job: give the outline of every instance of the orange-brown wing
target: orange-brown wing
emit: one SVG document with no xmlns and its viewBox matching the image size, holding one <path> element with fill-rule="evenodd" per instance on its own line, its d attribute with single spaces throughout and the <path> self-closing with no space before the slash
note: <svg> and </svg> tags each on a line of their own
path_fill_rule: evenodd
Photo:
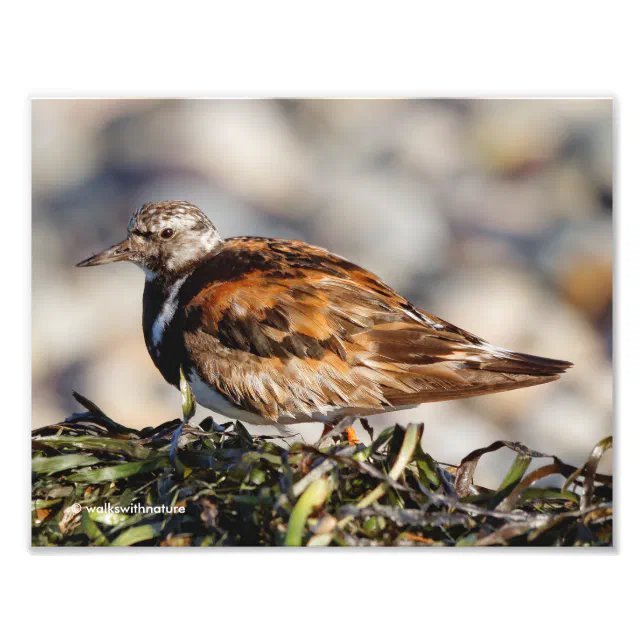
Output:
<svg viewBox="0 0 644 644">
<path fill-rule="evenodd" d="M 492 356 L 485 341 L 419 310 L 369 272 L 323 250 L 302 243 L 244 238 L 232 241 L 209 274 L 207 287 L 194 295 L 186 307 L 185 344 L 189 355 L 207 357 L 200 376 L 235 404 L 271 420 L 286 416 L 309 416 L 339 407 L 369 413 L 431 400 L 473 395 L 476 388 L 520 386 L 521 376 L 511 375 L 512 364 L 501 370 L 501 356 Z"/>
</svg>

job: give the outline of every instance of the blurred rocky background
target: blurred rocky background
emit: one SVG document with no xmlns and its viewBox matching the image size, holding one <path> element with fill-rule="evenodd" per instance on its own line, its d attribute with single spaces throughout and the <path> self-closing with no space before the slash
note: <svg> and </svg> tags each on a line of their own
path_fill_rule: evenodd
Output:
<svg viewBox="0 0 644 644">
<path fill-rule="evenodd" d="M 130 214 L 144 202 L 178 198 L 196 203 L 209 215 L 223 236 L 252 235 L 303 239 L 326 248 L 370 269 L 422 308 L 509 349 L 573 361 L 576 366 L 558 383 L 463 401 L 425 405 L 417 409 L 371 419 L 377 429 L 397 422 L 425 421 L 424 446 L 438 459 L 456 463 L 468 452 L 498 439 L 518 440 L 575 464 L 583 463 L 595 442 L 612 432 L 612 102 L 606 100 L 37 100 L 32 103 L 33 263 L 33 427 L 54 423 L 78 409 L 70 390 L 78 390 L 124 424 L 140 428 L 180 416 L 180 395 L 159 376 L 145 350 L 141 328 L 142 272 L 127 263 L 80 272 L 73 264 L 123 238 Z M 482 459 L 479 484 L 498 484 L 513 456 L 502 452 Z M 317 437 L 320 427 L 303 427 L 305 438 Z"/>
</svg>

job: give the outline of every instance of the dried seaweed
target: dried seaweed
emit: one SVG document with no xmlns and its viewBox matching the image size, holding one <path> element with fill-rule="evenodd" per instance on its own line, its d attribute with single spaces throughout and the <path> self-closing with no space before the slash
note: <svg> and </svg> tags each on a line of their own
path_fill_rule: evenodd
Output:
<svg viewBox="0 0 644 644">
<path fill-rule="evenodd" d="M 184 390 L 183 421 L 176 419 L 154 428 L 132 429 L 115 422 L 90 400 L 73 393 L 88 412 L 75 414 L 63 422 L 33 432 L 32 539 L 34 546 L 242 546 L 318 545 L 423 546 L 431 545 L 612 546 L 612 477 L 596 473 L 599 460 L 613 444 L 610 436 L 593 449 L 587 463 L 578 468 L 514 442 L 500 441 L 467 455 L 457 467 L 438 463 L 421 449 L 422 425 L 394 426 L 383 431 L 368 445 L 349 445 L 337 436 L 318 448 L 298 442 L 286 445 L 267 437 L 252 437 L 241 423 L 218 425 L 209 417 L 198 426 L 189 423 L 195 407 L 188 387 Z M 480 457 L 501 448 L 515 450 L 517 457 L 498 489 L 492 490 L 475 485 L 474 477 Z M 538 487 L 539 482 L 556 473 L 565 480 L 561 487 Z M 526 474 L 534 458 L 552 461 Z M 175 459 L 171 453 L 173 435 L 178 449 Z"/>
</svg>

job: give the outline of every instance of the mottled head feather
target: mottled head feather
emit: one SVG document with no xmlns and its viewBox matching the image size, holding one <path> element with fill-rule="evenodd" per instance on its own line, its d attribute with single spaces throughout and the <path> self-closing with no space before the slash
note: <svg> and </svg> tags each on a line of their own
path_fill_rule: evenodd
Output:
<svg viewBox="0 0 644 644">
<path fill-rule="evenodd" d="M 201 230 L 206 231 L 214 228 L 213 224 L 200 208 L 188 202 L 174 200 L 143 204 L 131 217 L 128 226 L 128 232 L 130 233 L 137 229 L 143 232 L 158 232 L 173 223 L 180 223 L 195 230 Z"/>
<path fill-rule="evenodd" d="M 147 203 L 140 207 L 131 217 L 128 226 L 128 235 L 132 244 L 138 250 L 135 262 L 145 270 L 150 280 L 158 276 L 172 277 L 190 270 L 200 261 L 222 244 L 222 240 L 213 224 L 200 208 L 186 201 L 163 201 L 154 203 Z M 162 233 L 167 230 L 173 231 L 168 239 L 163 238 Z"/>
</svg>

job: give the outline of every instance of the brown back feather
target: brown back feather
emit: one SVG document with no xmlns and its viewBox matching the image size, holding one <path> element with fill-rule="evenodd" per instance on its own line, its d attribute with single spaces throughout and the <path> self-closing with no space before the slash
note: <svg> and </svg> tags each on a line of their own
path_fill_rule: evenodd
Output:
<svg viewBox="0 0 644 644">
<path fill-rule="evenodd" d="M 207 359 L 200 375 L 235 404 L 273 420 L 286 415 L 309 414 L 328 407 L 353 407 L 375 413 L 401 406 L 484 394 L 550 382 L 569 367 L 570 363 L 506 351 L 417 308 L 369 272 L 319 248 L 295 241 L 238 238 L 225 241 L 224 249 L 185 284 L 185 344 L 188 355 Z"/>
</svg>

